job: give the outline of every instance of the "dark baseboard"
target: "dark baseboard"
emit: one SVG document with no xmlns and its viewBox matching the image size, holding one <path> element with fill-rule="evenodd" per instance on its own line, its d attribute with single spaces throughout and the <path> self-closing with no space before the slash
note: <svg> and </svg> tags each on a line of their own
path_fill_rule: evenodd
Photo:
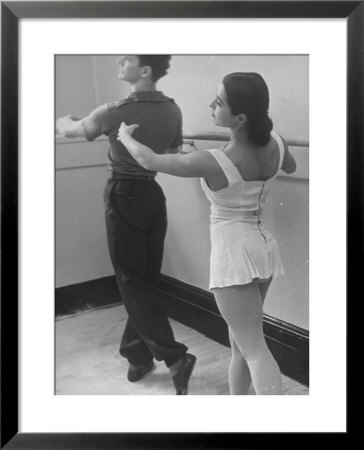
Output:
<svg viewBox="0 0 364 450">
<path fill-rule="evenodd" d="M 161 301 L 169 317 L 198 331 L 211 339 L 224 345 L 229 346 L 227 326 L 218 309 L 212 293 L 190 285 L 162 274 L 159 288 Z M 265 314 L 264 319 L 264 332 L 269 347 L 278 363 L 283 374 L 307 386 L 309 385 L 309 335 L 308 331 Z M 121 302 L 114 276 L 111 276 L 75 285 L 57 288 L 55 298 L 55 305 L 56 317 L 98 307 L 106 306 Z"/>
<path fill-rule="evenodd" d="M 118 303 L 121 301 L 117 286 L 116 280 L 114 276 L 109 276 L 77 284 L 56 288 L 55 293 L 55 313 L 56 317 L 65 315 L 74 314 L 78 312 Z"/>
</svg>

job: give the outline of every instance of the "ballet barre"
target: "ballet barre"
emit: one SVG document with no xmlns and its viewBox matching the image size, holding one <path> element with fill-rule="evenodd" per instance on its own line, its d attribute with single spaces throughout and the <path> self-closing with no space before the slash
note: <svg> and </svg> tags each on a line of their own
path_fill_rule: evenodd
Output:
<svg viewBox="0 0 364 450">
<path fill-rule="evenodd" d="M 203 133 L 189 134 L 185 134 L 183 137 L 183 143 L 187 145 L 194 146 L 194 141 L 199 141 L 203 140 L 210 141 L 217 141 L 226 142 L 230 140 L 230 135 L 227 133 L 201 132 Z M 294 138 L 284 137 L 285 141 L 286 141 L 288 146 L 293 147 L 309 147 L 309 140 L 305 138 Z"/>
<path fill-rule="evenodd" d="M 195 141 L 214 141 L 225 142 L 229 141 L 230 137 L 229 133 L 216 133 L 210 132 L 208 133 L 184 134 L 183 139 L 183 143 L 186 145 L 194 146 Z M 309 147 L 309 140 L 305 138 L 290 138 L 284 137 L 285 140 L 290 147 Z M 69 139 L 57 134 L 56 135 L 56 144 L 68 144 L 71 142 L 75 143 L 80 142 L 84 142 L 87 140 L 83 137 Z M 100 141 L 108 139 L 105 135 L 98 138 Z"/>
</svg>

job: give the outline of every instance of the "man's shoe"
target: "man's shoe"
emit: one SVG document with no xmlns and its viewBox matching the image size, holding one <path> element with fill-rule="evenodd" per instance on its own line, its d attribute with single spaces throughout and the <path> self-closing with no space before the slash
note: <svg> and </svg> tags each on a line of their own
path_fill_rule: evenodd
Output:
<svg viewBox="0 0 364 450">
<path fill-rule="evenodd" d="M 152 360 L 150 364 L 139 366 L 129 365 L 128 374 L 127 372 L 127 377 L 130 382 L 135 382 L 141 379 L 142 378 L 149 372 L 154 368 L 154 364 Z"/>
<path fill-rule="evenodd" d="M 188 383 L 196 362 L 197 357 L 191 354 L 187 353 L 181 358 L 183 358 L 180 364 L 178 371 L 172 378 L 176 392 L 176 395 L 187 395 L 188 389 Z"/>
</svg>

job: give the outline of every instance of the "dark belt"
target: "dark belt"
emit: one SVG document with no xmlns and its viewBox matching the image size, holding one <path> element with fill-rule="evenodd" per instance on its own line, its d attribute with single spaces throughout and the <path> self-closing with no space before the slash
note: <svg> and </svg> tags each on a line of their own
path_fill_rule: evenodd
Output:
<svg viewBox="0 0 364 450">
<path fill-rule="evenodd" d="M 148 176 L 138 175 L 132 176 L 134 175 L 129 175 L 112 172 L 108 174 L 108 179 L 111 180 L 130 180 L 149 181 L 153 181 L 155 178 L 155 176 Z"/>
</svg>

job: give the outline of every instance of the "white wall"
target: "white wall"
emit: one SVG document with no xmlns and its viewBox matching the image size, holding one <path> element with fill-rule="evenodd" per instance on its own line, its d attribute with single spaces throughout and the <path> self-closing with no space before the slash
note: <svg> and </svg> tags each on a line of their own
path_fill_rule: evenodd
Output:
<svg viewBox="0 0 364 450">
<path fill-rule="evenodd" d="M 106 157 L 108 142 L 104 137 L 91 144 L 84 141 L 57 139 L 56 150 L 56 281 L 57 287 L 81 282 L 113 274 L 107 249 L 102 195 L 106 177 Z M 224 74 L 234 71 L 257 71 L 265 77 L 271 93 L 271 114 L 276 130 L 285 136 L 296 138 L 308 138 L 308 57 L 302 56 L 206 56 L 175 56 L 168 76 L 161 80 L 159 87 L 176 100 L 184 114 L 184 133 L 207 131 L 221 131 L 211 121 L 208 106 L 215 94 L 217 85 Z M 277 181 L 272 194 L 272 201 L 267 214 L 267 220 L 280 245 L 287 275 L 274 282 L 266 303 L 266 313 L 304 328 L 308 328 L 308 148 L 293 148 L 299 167 L 294 176 L 280 177 Z M 208 220 L 209 206 L 201 190 L 198 179 L 182 179 L 160 174 L 158 179 L 164 189 L 168 201 L 169 225 L 164 253 L 163 273 L 204 289 L 208 287 L 208 270 L 210 245 Z M 91 56 L 57 56 L 56 61 L 56 117 L 69 113 L 82 116 L 98 105 L 127 95 L 128 86 L 117 79 L 115 61 L 118 55 Z M 201 141 L 197 146 L 203 148 L 219 144 Z"/>
<path fill-rule="evenodd" d="M 202 130 L 211 131 L 222 131 L 219 127 L 215 126 L 211 118 L 209 105 L 215 96 L 218 85 L 226 74 L 237 71 L 246 72 L 258 72 L 263 76 L 270 90 L 270 114 L 274 123 L 275 130 L 287 136 L 308 138 L 308 56 L 289 56 L 273 55 L 216 56 L 202 55 L 200 56 L 174 56 L 169 75 L 162 79 L 160 85 L 180 106 L 184 115 L 184 132 L 189 133 L 198 132 Z"/>
</svg>

